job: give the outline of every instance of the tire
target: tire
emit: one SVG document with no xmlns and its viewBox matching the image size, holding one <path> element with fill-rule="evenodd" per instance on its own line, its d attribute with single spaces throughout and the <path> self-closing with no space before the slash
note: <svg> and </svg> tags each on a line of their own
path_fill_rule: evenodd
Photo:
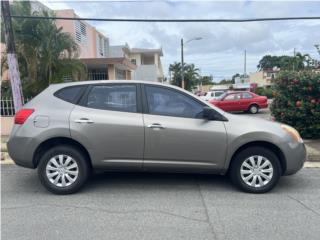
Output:
<svg viewBox="0 0 320 240">
<path fill-rule="evenodd" d="M 259 106 L 255 104 L 254 104 L 250 106 L 248 110 L 251 114 L 257 114 L 259 111 Z"/>
<path fill-rule="evenodd" d="M 244 191 L 250 193 L 265 193 L 271 190 L 278 182 L 280 178 L 282 170 L 279 159 L 273 152 L 266 148 L 262 147 L 251 147 L 242 151 L 236 155 L 231 164 L 229 172 L 231 180 L 235 186 Z M 246 166 L 254 166 L 250 163 L 253 159 L 255 167 L 249 168 Z M 260 171 L 257 166 L 259 165 L 259 157 L 260 159 Z M 265 177 L 265 176 L 269 176 L 269 180 Z M 263 167 L 264 163 L 267 166 Z"/>
<path fill-rule="evenodd" d="M 71 194 L 77 192 L 85 183 L 89 175 L 90 171 L 88 162 L 83 153 L 76 148 L 72 146 L 64 146 L 56 146 L 47 150 L 41 157 L 38 167 L 38 175 L 41 182 L 44 187 L 51 192 L 57 194 Z M 60 161 L 60 160 L 62 160 L 62 165 Z M 57 178 L 59 180 L 56 182 Z"/>
</svg>

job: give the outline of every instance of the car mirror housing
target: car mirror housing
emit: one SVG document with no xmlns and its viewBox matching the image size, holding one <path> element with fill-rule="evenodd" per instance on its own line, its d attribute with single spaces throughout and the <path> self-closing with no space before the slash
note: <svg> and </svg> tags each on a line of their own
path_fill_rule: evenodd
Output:
<svg viewBox="0 0 320 240">
<path fill-rule="evenodd" d="M 212 108 L 206 106 L 206 107 L 203 108 L 203 118 L 208 120 L 219 121 L 228 121 L 228 119 Z"/>
</svg>

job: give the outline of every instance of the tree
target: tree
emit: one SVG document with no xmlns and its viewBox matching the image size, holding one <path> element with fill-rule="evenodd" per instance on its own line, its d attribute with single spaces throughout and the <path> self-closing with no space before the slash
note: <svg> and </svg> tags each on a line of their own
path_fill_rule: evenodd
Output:
<svg viewBox="0 0 320 240">
<path fill-rule="evenodd" d="M 275 81 L 274 89 L 275 91 L 275 97 L 271 106 L 271 111 L 275 120 L 288 124 L 296 128 L 304 138 L 320 138 L 320 74 L 310 71 L 302 71 L 298 72 L 294 71 L 283 71 Z"/>
<path fill-rule="evenodd" d="M 279 56 L 275 56 L 267 55 L 262 58 L 259 62 L 258 66 L 257 66 L 259 70 L 262 70 L 271 69 L 275 67 L 279 68 L 282 70 L 298 70 L 296 71 L 302 70 L 306 68 L 308 64 L 308 61 L 310 61 L 310 56 L 307 54 L 303 54 L 299 52 L 294 55 L 296 56 L 285 56 L 287 55 Z"/>
<path fill-rule="evenodd" d="M 200 69 L 196 68 L 194 64 L 186 64 L 185 62 L 184 69 L 184 74 L 185 86 L 187 90 L 191 90 L 196 83 L 198 82 L 200 77 L 199 70 Z M 181 67 L 181 63 L 180 63 L 174 62 L 176 63 L 170 64 L 169 69 L 172 75 L 172 79 L 171 82 L 172 84 L 177 86 L 181 86 L 181 73 L 182 69 Z"/>
<path fill-rule="evenodd" d="M 79 54 L 79 47 L 72 37 L 67 33 L 62 32 L 62 28 L 57 28 L 53 19 L 13 19 L 13 27 L 15 38 L 16 48 L 24 93 L 27 96 L 34 96 L 45 88 L 51 83 L 63 82 L 65 76 L 71 76 L 75 80 L 83 80 L 86 76 L 86 66 L 77 58 Z M 13 15 L 22 15 L 53 16 L 53 13 L 45 11 L 41 12 L 32 12 L 30 2 L 14 2 L 11 6 Z"/>
</svg>

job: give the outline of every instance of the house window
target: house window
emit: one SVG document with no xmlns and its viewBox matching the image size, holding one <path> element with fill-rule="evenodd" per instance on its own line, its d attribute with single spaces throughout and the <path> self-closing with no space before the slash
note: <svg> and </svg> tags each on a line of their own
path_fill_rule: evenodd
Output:
<svg viewBox="0 0 320 240">
<path fill-rule="evenodd" d="M 98 40 L 99 48 L 99 54 L 100 56 L 104 56 L 104 38 L 103 40 L 102 36 L 99 35 L 99 42 Z"/>
<path fill-rule="evenodd" d="M 131 59 L 131 63 L 132 63 L 136 65 L 136 59 Z"/>
<path fill-rule="evenodd" d="M 86 30 L 86 26 L 83 22 L 79 21 L 76 21 L 75 24 L 75 36 L 76 40 L 78 43 L 82 43 L 86 42 L 87 37 Z"/>
</svg>

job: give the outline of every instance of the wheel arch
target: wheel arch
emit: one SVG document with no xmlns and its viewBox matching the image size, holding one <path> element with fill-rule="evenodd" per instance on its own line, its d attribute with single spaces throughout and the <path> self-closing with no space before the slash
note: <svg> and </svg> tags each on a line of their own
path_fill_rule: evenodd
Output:
<svg viewBox="0 0 320 240">
<path fill-rule="evenodd" d="M 80 150 L 85 156 L 88 161 L 90 168 L 92 168 L 92 164 L 91 157 L 89 153 L 85 147 L 82 144 L 75 140 L 71 138 L 65 137 L 53 137 L 55 138 L 51 138 L 44 141 L 37 147 L 35 152 L 33 156 L 33 163 L 35 167 L 37 167 L 39 163 L 41 157 L 45 151 L 53 147 L 60 145 L 67 145 L 72 146 Z"/>
<path fill-rule="evenodd" d="M 269 150 L 273 152 L 279 159 L 281 167 L 281 174 L 283 175 L 287 168 L 285 156 L 281 149 L 276 145 L 272 143 L 265 141 L 252 141 L 254 142 L 249 142 L 242 145 L 235 150 L 232 155 L 228 164 L 227 172 L 229 172 L 230 168 L 231 165 L 238 153 L 248 148 L 253 147 L 259 146 L 260 147 L 264 147 Z"/>
</svg>

